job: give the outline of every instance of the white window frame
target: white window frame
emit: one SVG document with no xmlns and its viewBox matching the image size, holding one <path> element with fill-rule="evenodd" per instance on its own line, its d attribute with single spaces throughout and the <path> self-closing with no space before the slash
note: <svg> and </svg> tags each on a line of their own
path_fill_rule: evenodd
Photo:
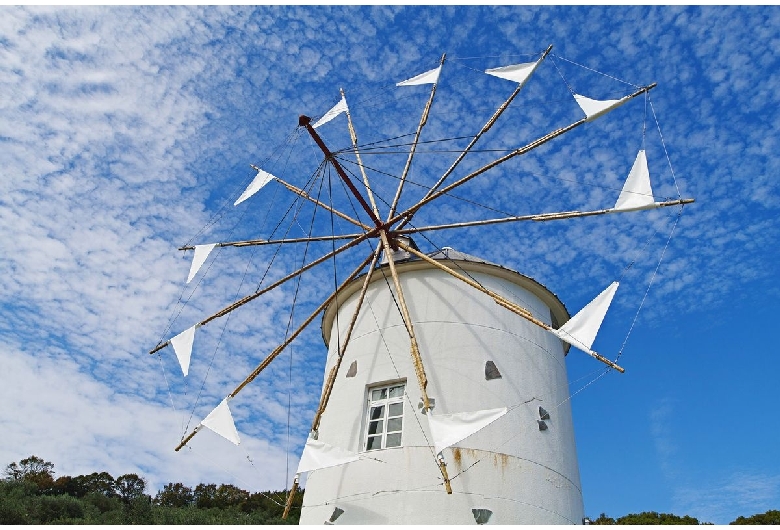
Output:
<svg viewBox="0 0 780 530">
<path fill-rule="evenodd" d="M 367 389 L 367 397 L 362 447 L 364 451 L 372 451 L 403 446 L 404 412 L 404 405 L 406 380 L 372 386 Z M 398 443 L 387 447 L 387 437 L 392 435 L 391 442 L 395 442 L 396 435 L 400 436 Z M 398 422 L 392 420 L 400 420 L 400 431 L 396 427 Z M 390 397 L 392 388 L 397 395 Z M 381 407 L 381 414 L 375 411 Z M 369 449 L 370 440 L 373 446 Z M 385 397 L 381 397 L 383 389 Z M 397 405 L 400 405 L 400 415 L 398 409 Z M 374 445 L 379 441 L 379 446 Z"/>
</svg>

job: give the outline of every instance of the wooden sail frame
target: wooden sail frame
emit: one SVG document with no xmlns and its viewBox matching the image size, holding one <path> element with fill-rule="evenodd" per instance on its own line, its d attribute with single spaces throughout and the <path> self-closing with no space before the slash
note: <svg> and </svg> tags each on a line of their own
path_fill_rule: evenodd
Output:
<svg viewBox="0 0 780 530">
<path fill-rule="evenodd" d="M 489 296 L 498 304 L 532 323 L 549 331 L 554 328 L 537 319 L 528 311 L 442 263 L 429 257 L 404 241 L 402 236 L 423 232 L 523 221 L 543 222 L 631 211 L 612 208 L 588 211 L 570 211 L 514 216 L 492 219 L 406 228 L 420 209 L 484 173 L 518 156 L 523 155 L 576 128 L 603 115 L 586 117 L 550 132 L 488 163 L 443 187 L 444 183 L 476 143 L 496 122 L 526 82 L 518 85 L 506 101 L 499 107 L 453 163 L 416 203 L 400 212 L 396 212 L 421 134 L 434 100 L 437 87 L 434 83 L 420 120 L 386 220 L 382 221 L 360 154 L 356 135 L 349 110 L 346 111 L 353 148 L 362 176 L 366 197 L 359 191 L 312 126 L 310 117 L 300 116 L 299 126 L 305 128 L 324 153 L 326 162 L 330 163 L 371 220 L 372 227 L 312 197 L 303 190 L 276 177 L 274 179 L 295 195 L 358 227 L 361 233 L 312 236 L 271 240 L 257 239 L 217 243 L 219 247 L 238 247 L 277 244 L 281 245 L 327 241 L 348 240 L 345 244 L 302 266 L 270 285 L 227 306 L 195 325 L 201 326 L 229 313 L 322 263 L 369 239 L 378 239 L 378 244 L 341 284 L 289 337 L 272 351 L 227 397 L 234 397 L 257 377 L 288 345 L 294 341 L 325 308 L 336 300 L 342 289 L 366 270 L 357 306 L 352 314 L 343 343 L 337 349 L 337 359 L 328 376 L 311 429 L 316 436 L 322 414 L 327 406 L 331 392 L 380 254 L 384 253 L 396 293 L 398 304 L 410 343 L 410 351 L 423 401 L 423 411 L 429 410 L 431 405 L 427 393 L 427 376 L 395 263 L 393 252 L 401 249 L 462 281 Z M 695 201 L 691 197 L 653 203 L 645 209 L 687 205 Z M 445 462 L 440 456 L 435 458 L 448 493 L 452 492 Z M 627 101 L 648 92 L 655 87 L 654 83 L 638 89 L 620 101 Z M 586 352 L 621 373 L 625 370 L 596 352 Z M 203 426 L 199 426 L 181 440 L 175 451 L 181 450 Z M 298 485 L 297 474 L 283 516 L 288 514 L 292 497 Z M 149 354 L 158 352 L 170 344 L 170 339 L 157 345 Z M 536 62 L 540 62 L 551 52 L 550 45 Z M 184 246 L 180 250 L 191 250 L 194 246 Z M 440 67 L 446 59 L 443 54 Z"/>
</svg>

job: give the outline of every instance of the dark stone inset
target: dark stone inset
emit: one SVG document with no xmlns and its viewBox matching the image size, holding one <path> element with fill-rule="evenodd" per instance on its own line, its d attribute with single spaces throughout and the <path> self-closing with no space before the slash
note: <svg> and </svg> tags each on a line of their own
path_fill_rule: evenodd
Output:
<svg viewBox="0 0 780 530">
<path fill-rule="evenodd" d="M 471 509 L 475 520 L 478 525 L 486 524 L 489 520 L 493 513 L 490 509 L 479 508 L 475 509 Z"/>
<path fill-rule="evenodd" d="M 328 522 L 332 523 L 336 521 L 344 512 L 344 510 L 337 507 L 336 506 Z"/>
<path fill-rule="evenodd" d="M 544 431 L 548 429 L 548 427 L 545 421 L 539 420 L 537 420 L 539 429 L 540 431 Z"/>
<path fill-rule="evenodd" d="M 486 380 L 499 379 L 503 377 L 495 365 L 493 361 L 487 361 L 485 365 L 485 376 Z"/>
<path fill-rule="evenodd" d="M 551 419 L 549 414 L 545 409 L 540 406 L 539 409 L 539 415 L 541 420 L 547 420 Z"/>
<path fill-rule="evenodd" d="M 354 377 L 357 373 L 357 360 L 356 360 L 354 361 L 353 361 L 349 368 L 347 374 L 346 372 L 346 377 L 351 378 L 349 377 Z"/>
</svg>

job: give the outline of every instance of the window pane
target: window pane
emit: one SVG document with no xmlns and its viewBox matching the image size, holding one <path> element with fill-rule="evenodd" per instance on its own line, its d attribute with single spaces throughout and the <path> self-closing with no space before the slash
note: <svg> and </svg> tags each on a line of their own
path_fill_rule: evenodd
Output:
<svg viewBox="0 0 780 530">
<path fill-rule="evenodd" d="M 380 421 L 373 421 L 369 423 L 369 428 L 368 433 L 369 435 L 380 434 L 383 432 L 383 423 L 380 419 Z"/>
<path fill-rule="evenodd" d="M 394 419 L 389 419 L 388 422 L 387 427 L 387 431 L 390 432 L 401 431 L 402 429 L 402 418 L 396 418 Z"/>
<path fill-rule="evenodd" d="M 371 408 L 370 414 L 370 418 L 371 420 L 375 420 L 383 418 L 384 414 L 384 405 L 379 405 L 381 406 L 376 406 Z"/>
<path fill-rule="evenodd" d="M 389 405 L 388 415 L 389 417 L 398 416 L 402 416 L 403 414 L 403 403 L 394 403 Z"/>
<path fill-rule="evenodd" d="M 387 447 L 399 447 L 401 444 L 401 435 L 402 434 L 399 433 L 395 434 L 389 434 L 387 435 L 386 444 Z"/>
<path fill-rule="evenodd" d="M 369 437 L 367 443 L 366 450 L 382 449 L 381 448 L 381 436 L 377 436 L 375 437 Z"/>
<path fill-rule="evenodd" d="M 390 392 L 389 396 L 390 398 L 399 397 L 403 396 L 404 389 L 404 385 L 400 385 L 396 386 L 390 387 L 389 392 Z"/>
<path fill-rule="evenodd" d="M 385 388 L 381 389 L 373 390 L 371 396 L 372 401 L 376 401 L 382 399 L 386 399 L 387 397 L 387 390 L 388 389 Z"/>
</svg>

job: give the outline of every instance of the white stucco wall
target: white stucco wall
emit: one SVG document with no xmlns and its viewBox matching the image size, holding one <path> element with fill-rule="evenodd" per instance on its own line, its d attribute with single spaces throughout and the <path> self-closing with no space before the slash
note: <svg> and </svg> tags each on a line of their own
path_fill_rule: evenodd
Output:
<svg viewBox="0 0 780 530">
<path fill-rule="evenodd" d="M 475 524 L 472 508 L 486 508 L 493 512 L 488 524 L 581 524 L 583 509 L 562 341 L 495 303 L 490 298 L 441 271 L 419 263 L 399 264 L 400 276 L 428 378 L 428 395 L 435 399 L 434 415 L 510 406 L 509 414 L 443 452 L 454 493 L 448 496 L 434 458 L 426 417 L 420 411 L 421 394 L 411 360 L 409 340 L 390 290 L 381 273 L 376 272 L 347 351 L 319 431 L 319 440 L 368 457 L 350 464 L 309 473 L 300 524 L 323 524 L 337 507 L 345 511 L 334 524 Z M 378 383 L 406 380 L 402 447 L 363 453 L 367 390 Z M 461 262 L 475 280 L 528 309 L 537 318 L 550 324 L 550 303 L 560 320 L 566 320 L 565 307 L 550 293 L 531 280 L 495 266 Z M 335 362 L 338 333 L 343 336 L 357 302 L 356 291 L 341 301 L 337 326 L 332 307 L 325 319 L 323 331 L 330 338 L 326 375 Z M 493 360 L 503 378 L 486 381 L 485 362 Z M 538 429 L 539 405 L 551 413 L 545 432 Z M 357 360 L 357 375 L 346 378 L 347 370 Z"/>
</svg>

